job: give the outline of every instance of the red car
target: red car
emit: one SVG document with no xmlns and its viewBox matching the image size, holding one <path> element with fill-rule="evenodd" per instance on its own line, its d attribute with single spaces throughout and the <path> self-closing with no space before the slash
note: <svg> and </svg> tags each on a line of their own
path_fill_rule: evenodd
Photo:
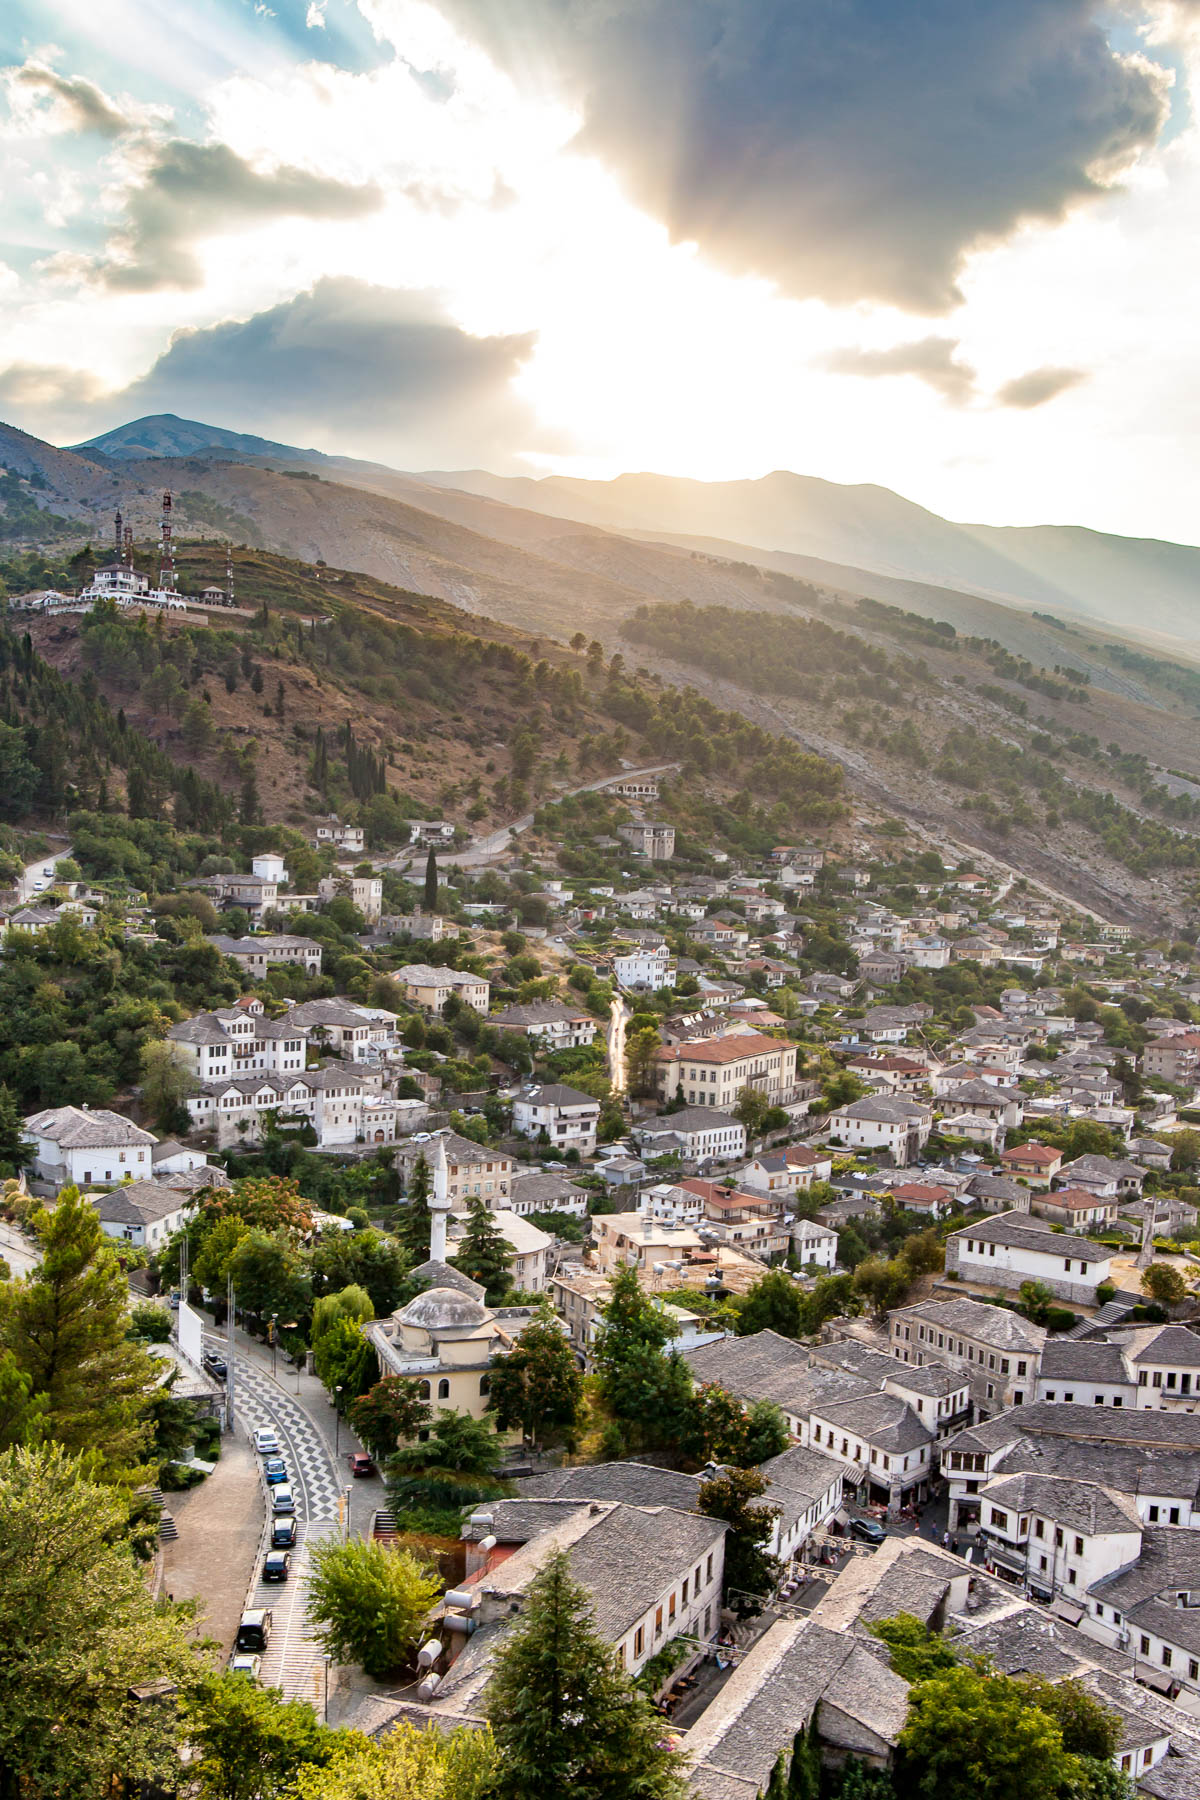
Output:
<svg viewBox="0 0 1200 1800">
<path fill-rule="evenodd" d="M 349 1453 L 347 1459 L 352 1475 L 356 1477 L 366 1477 L 375 1474 L 375 1466 L 370 1456 L 365 1453 Z"/>
</svg>

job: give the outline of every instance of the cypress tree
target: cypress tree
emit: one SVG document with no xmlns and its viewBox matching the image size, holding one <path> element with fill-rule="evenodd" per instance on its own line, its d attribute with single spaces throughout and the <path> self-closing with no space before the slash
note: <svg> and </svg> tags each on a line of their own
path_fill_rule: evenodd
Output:
<svg viewBox="0 0 1200 1800">
<path fill-rule="evenodd" d="M 587 1591 L 571 1580 L 567 1556 L 561 1551 L 549 1560 L 530 1586 L 525 1614 L 496 1654 L 488 1695 L 488 1712 L 501 1761 L 491 1793 L 491 1800 L 528 1800 L 532 1794 L 578 1795 L 589 1800 L 684 1800 L 686 1789 L 680 1757 L 666 1745 L 661 1721 L 619 1666 L 615 1652 L 596 1632 Z"/>
<path fill-rule="evenodd" d="M 438 873 L 435 853 L 432 847 L 429 851 L 426 864 L 424 902 L 426 911 L 432 913 L 436 911 L 438 891 Z"/>
<path fill-rule="evenodd" d="M 407 1202 L 401 1210 L 399 1222 L 395 1234 L 407 1252 L 413 1265 L 428 1261 L 430 1240 L 431 1218 L 429 1199 L 431 1188 L 431 1173 L 425 1157 L 422 1153 L 417 1158 L 407 1184 Z"/>
</svg>

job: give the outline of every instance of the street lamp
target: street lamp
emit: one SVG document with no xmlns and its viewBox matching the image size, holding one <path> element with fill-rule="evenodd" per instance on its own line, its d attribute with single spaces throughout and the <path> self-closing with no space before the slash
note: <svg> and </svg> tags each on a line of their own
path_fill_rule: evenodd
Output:
<svg viewBox="0 0 1200 1800">
<path fill-rule="evenodd" d="M 270 1340 L 272 1352 L 272 1379 L 276 1376 L 277 1329 L 278 1313 L 272 1313 L 270 1320 Z"/>
<path fill-rule="evenodd" d="M 343 1390 L 342 1384 L 336 1384 L 335 1389 L 335 1459 L 338 1454 L 340 1439 L 340 1396 Z"/>
</svg>

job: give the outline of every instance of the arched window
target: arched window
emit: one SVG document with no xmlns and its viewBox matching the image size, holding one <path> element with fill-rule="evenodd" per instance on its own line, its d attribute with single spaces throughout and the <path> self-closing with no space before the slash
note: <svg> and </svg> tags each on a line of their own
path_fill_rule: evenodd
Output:
<svg viewBox="0 0 1200 1800">
<path fill-rule="evenodd" d="M 487 1396 L 490 1392 L 490 1376 L 486 1373 L 480 1378 L 479 1391 L 481 1396 Z"/>
<path fill-rule="evenodd" d="M 420 1398 L 427 1401 L 431 1396 L 431 1389 L 429 1380 L 422 1380 L 420 1384 Z"/>
<path fill-rule="evenodd" d="M 450 1384 L 447 1378 L 441 1378 L 438 1384 L 438 1399 L 448 1399 L 450 1396 Z"/>
</svg>

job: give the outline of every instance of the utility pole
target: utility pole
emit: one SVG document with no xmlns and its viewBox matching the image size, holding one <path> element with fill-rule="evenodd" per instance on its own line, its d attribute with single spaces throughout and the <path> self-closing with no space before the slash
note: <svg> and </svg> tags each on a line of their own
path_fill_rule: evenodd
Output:
<svg viewBox="0 0 1200 1800">
<path fill-rule="evenodd" d="M 227 1279 L 227 1374 L 226 1389 L 229 1427 L 231 1434 L 234 1428 L 235 1376 L 235 1347 L 234 1288 L 232 1271 Z"/>
</svg>

